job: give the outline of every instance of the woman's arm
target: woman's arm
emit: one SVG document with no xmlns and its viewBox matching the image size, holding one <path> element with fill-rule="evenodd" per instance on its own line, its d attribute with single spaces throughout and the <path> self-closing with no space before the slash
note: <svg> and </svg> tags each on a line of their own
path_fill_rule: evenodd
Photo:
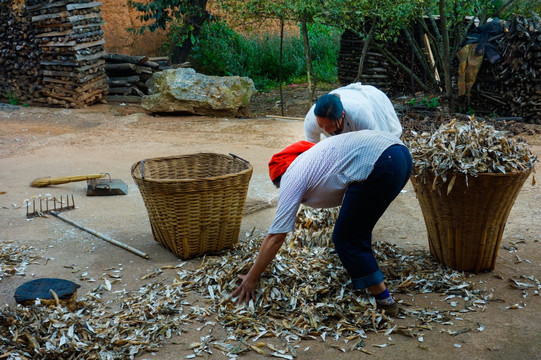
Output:
<svg viewBox="0 0 541 360">
<path fill-rule="evenodd" d="M 242 280 L 242 282 L 237 289 L 235 289 L 231 295 L 233 297 L 238 297 L 237 302 L 240 305 L 243 301 L 248 304 L 251 299 L 255 299 L 255 290 L 259 279 L 262 273 L 274 258 L 285 240 L 287 233 L 281 233 L 277 234 L 267 234 L 260 248 L 256 260 L 249 271 L 246 275 L 238 275 Z"/>
</svg>

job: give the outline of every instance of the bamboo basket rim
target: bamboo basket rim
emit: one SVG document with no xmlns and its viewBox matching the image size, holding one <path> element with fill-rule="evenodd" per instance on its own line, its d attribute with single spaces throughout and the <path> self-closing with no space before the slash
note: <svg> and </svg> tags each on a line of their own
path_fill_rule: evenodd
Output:
<svg viewBox="0 0 541 360">
<path fill-rule="evenodd" d="M 253 171 L 253 166 L 248 161 L 236 156 L 210 152 L 200 152 L 200 153 L 172 156 L 149 158 L 138 161 L 132 165 L 131 171 L 132 175 L 135 179 L 152 183 L 162 183 L 166 184 L 181 183 L 192 183 L 195 181 L 209 181 L 209 182 L 226 179 L 229 177 L 234 177 Z M 199 156 L 201 155 L 212 155 L 221 157 L 232 160 L 238 160 L 246 165 L 246 169 L 237 172 L 225 174 L 217 176 L 194 178 L 189 178 L 175 179 L 169 178 L 159 179 L 143 177 L 135 173 L 137 166 L 145 162 L 156 161 L 166 161 Z"/>
<path fill-rule="evenodd" d="M 497 176 L 495 177 L 503 176 L 516 175 L 528 173 L 532 172 L 533 168 L 533 164 L 532 166 L 528 167 L 523 171 L 516 171 L 504 173 L 490 173 L 486 172 L 474 174 L 469 174 L 461 172 L 454 171 L 445 173 L 446 174 L 436 175 L 440 178 L 444 175 L 448 176 L 447 177 L 456 175 L 476 177 L 481 176 Z M 432 176 L 436 176 L 433 171 L 427 171 L 422 174 L 419 173 L 417 168 L 414 166 L 412 175 L 416 177 L 422 176 L 427 173 Z"/>
</svg>

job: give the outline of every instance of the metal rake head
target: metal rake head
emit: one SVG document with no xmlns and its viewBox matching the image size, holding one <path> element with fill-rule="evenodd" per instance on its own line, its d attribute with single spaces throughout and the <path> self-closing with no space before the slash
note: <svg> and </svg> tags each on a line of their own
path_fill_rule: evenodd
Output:
<svg viewBox="0 0 541 360">
<path fill-rule="evenodd" d="M 60 199 L 54 197 L 50 198 L 46 198 L 32 199 L 32 202 L 26 201 L 26 217 L 28 218 L 39 217 L 52 212 L 52 211 L 59 212 L 64 211 L 71 210 L 75 208 L 73 194 L 71 194 L 71 203 L 70 200 L 70 195 L 60 196 Z M 32 211 L 30 211 L 30 207 L 32 207 Z M 52 204 L 48 203 L 52 202 Z"/>
</svg>

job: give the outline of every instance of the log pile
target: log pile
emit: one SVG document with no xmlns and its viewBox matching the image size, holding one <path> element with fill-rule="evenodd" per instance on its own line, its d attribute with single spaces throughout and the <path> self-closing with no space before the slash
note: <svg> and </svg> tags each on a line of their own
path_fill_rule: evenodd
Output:
<svg viewBox="0 0 541 360">
<path fill-rule="evenodd" d="M 338 79 L 341 84 L 349 84 L 354 82 L 358 72 L 359 64 L 359 60 L 361 56 L 363 47 L 363 40 L 354 32 L 346 30 L 341 37 L 340 45 L 340 49 L 338 57 Z M 391 73 L 389 65 L 384 56 L 372 48 L 370 46 L 363 65 L 363 72 L 359 80 L 364 84 L 372 85 L 386 92 L 391 88 Z"/>
<path fill-rule="evenodd" d="M 541 124 L 541 18 L 530 19 L 520 16 L 516 16 L 505 24 L 505 36 L 498 40 L 497 44 L 501 59 L 493 64 L 485 59 L 478 74 L 467 105 L 477 112 L 483 112 L 500 116 L 509 116 L 519 118 L 527 122 Z"/>
<path fill-rule="evenodd" d="M 17 68 L 18 72 L 0 71 L 1 80 L 8 79 L 16 82 L 19 100 L 27 99 L 32 103 L 55 106 L 74 107 L 82 107 L 102 100 L 108 91 L 105 69 L 103 31 L 100 26 L 104 24 L 102 19 L 100 7 L 102 3 L 88 0 L 0 0 L 10 6 L 2 7 L 1 18 L 17 18 L 23 20 L 23 24 L 15 22 L 14 26 L 2 25 L 2 35 L 10 44 L 2 44 L 0 62 L 4 64 L 4 69 Z M 19 44 L 14 47 L 13 43 Z"/>
<path fill-rule="evenodd" d="M 107 92 L 107 85 L 103 59 L 105 42 L 101 27 L 104 23 L 102 19 L 100 7 L 102 3 L 86 0 L 53 1 L 29 0 L 27 4 L 27 10 L 31 13 L 33 26 L 36 32 L 36 38 L 43 53 L 41 61 L 44 87 L 42 91 L 45 99 L 38 99 L 52 105 L 59 105 L 75 107 L 80 107 L 100 101 Z"/>
<path fill-rule="evenodd" d="M 108 77 L 109 93 L 107 97 L 107 101 L 140 102 L 143 95 L 148 95 L 148 89 L 145 82 L 152 77 L 153 73 L 164 69 L 159 62 L 154 61 L 145 56 L 133 56 L 121 54 L 105 54 L 104 58 L 106 62 L 105 67 L 106 73 Z"/>
<path fill-rule="evenodd" d="M 492 65 L 485 57 L 472 89 L 470 98 L 462 97 L 457 100 L 458 110 L 462 112 L 472 111 L 476 114 L 501 117 L 533 123 L 541 124 L 541 18 L 535 15 L 530 20 L 522 16 L 516 16 L 506 22 L 504 36 L 496 40 L 501 59 Z M 369 48 L 369 54 L 365 63 L 361 82 L 375 86 L 392 95 L 411 92 L 411 77 L 393 65 L 387 64 L 377 50 Z M 338 77 L 341 84 L 349 84 L 355 79 L 364 42 L 354 33 L 346 31 L 342 35 L 338 66 Z M 426 76 L 416 64 L 417 60 L 412 61 L 410 42 L 400 38 L 396 44 L 386 44 L 385 49 L 399 59 L 409 68 L 413 68 L 416 75 L 423 80 Z M 454 72 L 459 67 L 455 55 Z M 456 73 L 453 86 L 456 90 Z"/>
<path fill-rule="evenodd" d="M 22 103 L 30 103 L 33 97 L 38 96 L 39 98 L 42 85 L 39 62 L 41 57 L 41 51 L 35 42 L 35 36 L 30 17 L 25 10 L 25 5 L 24 0 L 0 0 L 0 100 L 5 101 L 9 101 L 15 104 Z"/>
</svg>

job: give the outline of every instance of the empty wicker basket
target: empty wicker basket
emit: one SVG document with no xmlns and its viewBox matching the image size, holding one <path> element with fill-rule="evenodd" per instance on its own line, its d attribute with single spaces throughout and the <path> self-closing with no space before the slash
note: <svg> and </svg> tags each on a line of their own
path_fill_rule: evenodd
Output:
<svg viewBox="0 0 541 360">
<path fill-rule="evenodd" d="M 199 153 L 188 155 L 155 158 L 139 161 L 132 166 L 131 174 L 140 191 L 148 213 L 154 239 L 159 242 L 181 258 L 185 259 L 230 248 L 238 241 L 243 210 L 249 183 L 253 170 L 249 162 L 235 156 L 211 153 Z"/>
<path fill-rule="evenodd" d="M 441 179 L 433 189 L 434 178 L 433 174 L 428 174 L 425 182 L 417 178 L 414 174 L 411 178 L 424 217 L 427 230 L 430 252 L 438 261 L 455 270 L 473 272 L 488 271 L 494 269 L 504 229 L 511 209 L 524 183 L 532 170 L 503 174 L 482 173 L 477 176 L 469 176 L 467 184 L 464 174 L 456 173 L 457 178 L 451 191 L 447 194 L 448 183 L 442 183 Z M 448 174 L 448 179 L 452 178 L 454 174 Z"/>
</svg>

